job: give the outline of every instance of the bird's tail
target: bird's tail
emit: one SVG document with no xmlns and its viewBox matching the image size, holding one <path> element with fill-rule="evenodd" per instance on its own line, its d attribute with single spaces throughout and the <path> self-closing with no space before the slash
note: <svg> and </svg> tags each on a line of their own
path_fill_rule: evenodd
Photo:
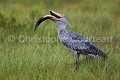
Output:
<svg viewBox="0 0 120 80">
<path fill-rule="evenodd" d="M 98 55 L 104 59 L 104 60 L 109 57 L 102 51 L 100 49 Z"/>
</svg>

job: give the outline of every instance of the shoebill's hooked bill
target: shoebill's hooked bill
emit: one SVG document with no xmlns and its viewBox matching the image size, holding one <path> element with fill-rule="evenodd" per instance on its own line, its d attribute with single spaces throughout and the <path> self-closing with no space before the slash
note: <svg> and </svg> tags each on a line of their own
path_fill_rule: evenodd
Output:
<svg viewBox="0 0 120 80">
<path fill-rule="evenodd" d="M 48 19 L 52 20 L 53 21 L 59 21 L 61 17 L 62 18 L 64 15 L 53 11 L 49 10 L 51 15 L 46 15 L 42 17 L 39 18 L 35 24 L 35 27 L 34 32 L 40 24 L 44 21 Z"/>
</svg>

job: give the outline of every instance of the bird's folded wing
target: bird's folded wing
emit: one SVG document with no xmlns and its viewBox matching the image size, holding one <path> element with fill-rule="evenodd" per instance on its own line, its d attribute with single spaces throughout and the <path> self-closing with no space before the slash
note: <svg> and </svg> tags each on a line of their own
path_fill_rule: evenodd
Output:
<svg viewBox="0 0 120 80">
<path fill-rule="evenodd" d="M 68 29 L 69 36 L 71 39 L 61 42 L 70 49 L 80 52 L 84 53 L 93 54 L 98 54 L 99 53 L 99 49 L 92 41 L 85 37 L 80 34 L 76 33 L 77 32 L 69 31 Z"/>
<path fill-rule="evenodd" d="M 93 45 L 92 46 L 90 42 L 85 42 L 77 40 L 69 40 L 62 43 L 70 49 L 83 53 L 92 53 L 96 51 L 94 50 L 97 50 Z"/>
</svg>

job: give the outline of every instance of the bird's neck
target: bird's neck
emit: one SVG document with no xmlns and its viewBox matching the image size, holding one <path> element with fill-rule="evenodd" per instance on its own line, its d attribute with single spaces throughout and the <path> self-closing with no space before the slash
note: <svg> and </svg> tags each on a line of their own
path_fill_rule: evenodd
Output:
<svg viewBox="0 0 120 80">
<path fill-rule="evenodd" d="M 67 26 L 57 26 L 58 30 L 64 30 L 66 27 Z"/>
<path fill-rule="evenodd" d="M 58 36 L 62 31 L 66 31 L 66 29 L 64 28 L 58 28 Z"/>
<path fill-rule="evenodd" d="M 66 27 L 66 25 L 63 25 L 59 23 L 56 23 L 56 28 L 57 26 L 58 30 L 64 30 Z"/>
<path fill-rule="evenodd" d="M 67 30 L 64 28 L 58 28 L 58 32 L 63 30 Z"/>
</svg>

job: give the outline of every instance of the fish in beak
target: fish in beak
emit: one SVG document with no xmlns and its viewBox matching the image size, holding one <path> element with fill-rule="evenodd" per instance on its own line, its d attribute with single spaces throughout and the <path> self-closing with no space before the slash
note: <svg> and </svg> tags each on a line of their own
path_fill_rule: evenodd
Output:
<svg viewBox="0 0 120 80">
<path fill-rule="evenodd" d="M 35 24 L 35 27 L 34 32 L 40 24 L 44 21 L 48 19 L 53 20 L 51 21 L 56 21 L 61 20 L 59 19 L 63 17 L 63 15 L 62 14 L 49 10 L 49 11 L 51 15 L 46 15 L 41 17 L 37 20 Z"/>
</svg>

